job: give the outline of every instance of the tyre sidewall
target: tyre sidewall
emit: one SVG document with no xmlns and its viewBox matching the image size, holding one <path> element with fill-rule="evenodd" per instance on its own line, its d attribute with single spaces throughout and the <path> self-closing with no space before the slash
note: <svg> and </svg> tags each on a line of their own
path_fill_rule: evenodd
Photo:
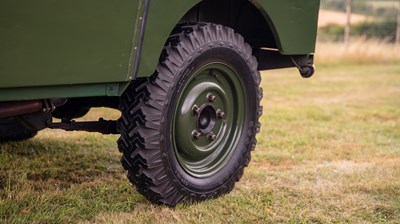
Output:
<svg viewBox="0 0 400 224">
<path fill-rule="evenodd" d="M 194 55 L 190 61 L 180 70 L 174 78 L 174 85 L 168 95 L 164 111 L 168 111 L 163 117 L 161 126 L 163 131 L 161 139 L 161 150 L 163 154 L 163 161 L 165 164 L 167 175 L 172 175 L 172 179 L 179 180 L 176 184 L 180 187 L 182 191 L 189 191 L 191 194 L 196 193 L 203 195 L 207 193 L 216 194 L 225 193 L 230 184 L 234 184 L 238 176 L 237 172 L 243 172 L 244 165 L 249 158 L 249 154 L 252 147 L 252 141 L 256 133 L 256 125 L 258 117 L 257 113 L 258 109 L 258 88 L 257 77 L 258 71 L 250 66 L 249 58 L 252 55 L 244 55 L 243 49 L 230 47 L 231 43 L 218 42 L 217 48 L 215 43 L 210 43 L 204 47 L 208 51 L 195 51 Z M 237 75 L 242 85 L 243 91 L 245 94 L 245 117 L 242 131 L 235 149 L 226 165 L 213 175 L 205 178 L 197 178 L 190 175 L 182 168 L 175 154 L 173 138 L 173 123 L 175 111 L 178 104 L 179 97 L 185 86 L 197 70 L 205 65 L 215 62 L 222 62 L 229 66 Z"/>
</svg>

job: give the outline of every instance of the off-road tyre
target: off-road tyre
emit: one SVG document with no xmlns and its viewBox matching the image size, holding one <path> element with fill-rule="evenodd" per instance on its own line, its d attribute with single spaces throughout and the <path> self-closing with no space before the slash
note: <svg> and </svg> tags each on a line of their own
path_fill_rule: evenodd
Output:
<svg viewBox="0 0 400 224">
<path fill-rule="evenodd" d="M 165 46 L 155 73 L 151 77 L 134 81 L 121 97 L 120 108 L 122 115 L 119 124 L 121 135 L 118 141 L 118 146 L 123 155 L 121 161 L 123 166 L 128 172 L 128 178 L 136 187 L 138 191 L 153 203 L 164 204 L 174 207 L 178 202 L 192 202 L 215 198 L 232 190 L 236 181 L 242 177 L 244 169 L 249 163 L 251 157 L 250 153 L 256 146 L 256 134 L 260 128 L 259 117 L 263 111 L 260 102 L 263 90 L 259 87 L 261 81 L 256 59 L 252 54 L 252 50 L 242 37 L 230 28 L 214 24 L 204 23 L 177 26 Z M 205 128 L 212 127 L 224 135 L 214 137 L 214 142 L 206 143 L 212 138 L 208 129 L 198 135 L 180 131 L 192 129 L 185 127 L 186 119 L 199 121 L 195 125 L 188 121 L 188 126 L 201 125 L 200 115 L 191 117 L 187 109 L 183 112 L 191 95 L 191 84 L 199 86 L 207 85 L 206 75 L 199 72 L 208 72 L 212 83 L 204 91 L 217 91 L 215 105 L 224 105 L 221 101 L 227 104 L 226 118 L 221 115 L 218 121 L 213 114 L 216 110 L 212 104 L 212 97 L 207 96 L 210 101 L 206 101 L 200 112 L 220 123 L 211 125 L 207 124 Z M 207 151 L 208 147 L 215 151 L 205 153 L 205 157 L 201 159 L 188 155 L 189 149 L 178 147 L 183 142 L 194 145 L 191 150 L 195 153 L 203 153 L 203 147 Z M 227 86 L 225 95 L 217 89 L 223 87 L 222 82 Z M 202 92 L 195 100 L 201 100 L 206 94 Z M 235 97 L 244 105 L 237 104 Z M 213 74 L 213 65 L 217 73 Z M 207 108 L 210 112 L 202 112 Z M 235 92 L 239 83 L 240 88 Z"/>
<path fill-rule="evenodd" d="M 17 141 L 21 141 L 29 139 L 33 137 L 37 134 L 37 131 L 33 130 L 27 128 L 19 122 L 14 118 L 9 118 L 5 119 L 1 119 L 0 122 L 0 142 Z"/>
</svg>

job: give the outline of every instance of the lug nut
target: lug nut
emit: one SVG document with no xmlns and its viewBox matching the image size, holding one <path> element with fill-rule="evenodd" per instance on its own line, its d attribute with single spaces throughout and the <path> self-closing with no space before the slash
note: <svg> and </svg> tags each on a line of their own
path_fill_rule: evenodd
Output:
<svg viewBox="0 0 400 224">
<path fill-rule="evenodd" d="M 208 94 L 207 97 L 208 101 L 211 102 L 215 102 L 216 98 L 216 96 L 212 94 Z"/>
<path fill-rule="evenodd" d="M 192 133 L 193 138 L 195 139 L 199 139 L 201 137 L 201 133 L 196 130 L 193 130 Z"/>
<path fill-rule="evenodd" d="M 218 109 L 217 112 L 217 116 L 219 119 L 223 119 L 225 116 L 225 112 L 222 111 Z"/>
<path fill-rule="evenodd" d="M 192 108 L 192 111 L 193 115 L 198 115 L 200 110 L 198 106 L 196 105 L 195 104 Z"/>
<path fill-rule="evenodd" d="M 216 135 L 213 133 L 209 133 L 207 137 L 210 141 L 215 141 L 216 139 Z"/>
</svg>

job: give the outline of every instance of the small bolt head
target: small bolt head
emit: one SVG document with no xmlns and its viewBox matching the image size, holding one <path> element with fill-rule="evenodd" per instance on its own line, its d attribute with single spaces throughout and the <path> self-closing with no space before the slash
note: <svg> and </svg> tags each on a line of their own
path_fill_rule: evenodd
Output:
<svg viewBox="0 0 400 224">
<path fill-rule="evenodd" d="M 192 107 L 192 111 L 193 115 L 198 115 L 200 111 L 200 108 L 196 105 L 195 105 Z"/>
<path fill-rule="evenodd" d="M 217 116 L 219 119 L 223 119 L 225 116 L 225 112 L 224 112 L 219 109 L 217 111 Z"/>
<path fill-rule="evenodd" d="M 199 139 L 201 137 L 201 133 L 199 131 L 195 130 L 193 130 L 192 133 L 192 137 L 195 139 Z"/>
<path fill-rule="evenodd" d="M 207 137 L 210 141 L 215 141 L 217 136 L 213 133 L 212 132 L 208 134 Z"/>
<path fill-rule="evenodd" d="M 211 102 L 215 102 L 216 98 L 216 96 L 212 94 L 208 94 L 207 97 L 208 101 Z"/>
</svg>

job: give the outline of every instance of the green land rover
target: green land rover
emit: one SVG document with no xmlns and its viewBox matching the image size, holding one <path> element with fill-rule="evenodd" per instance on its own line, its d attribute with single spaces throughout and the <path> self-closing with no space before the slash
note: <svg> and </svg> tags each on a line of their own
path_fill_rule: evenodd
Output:
<svg viewBox="0 0 400 224">
<path fill-rule="evenodd" d="M 152 202 L 172 206 L 183 201 L 199 201 L 217 197 L 231 191 L 250 161 L 250 153 L 256 146 L 256 134 L 260 128 L 259 117 L 263 111 L 260 102 L 262 95 L 259 70 L 297 67 L 304 78 L 314 74 L 313 60 L 316 38 L 319 0 L 83 0 L 58 1 L 52 0 L 0 0 L 0 142 L 19 141 L 33 137 L 37 132 L 45 128 L 97 132 L 108 134 L 119 134 L 118 147 L 122 154 L 121 164 L 127 171 L 129 181 L 135 185 L 138 191 Z M 118 120 L 100 120 L 89 122 L 79 122 L 72 120 L 84 116 L 92 107 L 106 107 L 120 110 L 122 115 Z"/>
</svg>

